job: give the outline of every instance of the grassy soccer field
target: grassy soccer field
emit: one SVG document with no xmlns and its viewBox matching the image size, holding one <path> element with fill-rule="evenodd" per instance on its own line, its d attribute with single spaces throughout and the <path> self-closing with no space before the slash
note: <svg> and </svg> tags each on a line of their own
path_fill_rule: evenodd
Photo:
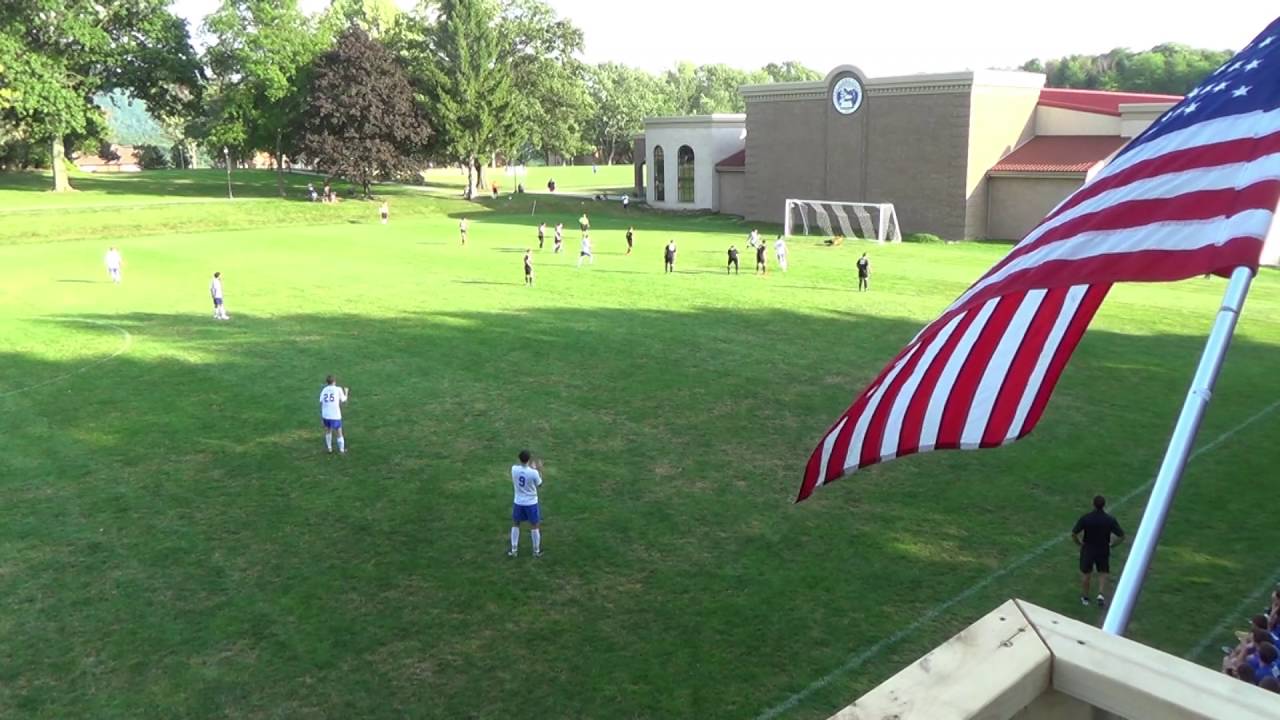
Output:
<svg viewBox="0 0 1280 720">
<path fill-rule="evenodd" d="M 1097 623 L 1100 611 L 1077 605 L 1074 549 L 1063 538 L 1095 492 L 1107 494 L 1131 534 L 1225 282 L 1219 279 L 1116 288 L 1081 345 L 1035 435 L 1005 450 L 922 455 L 873 468 L 792 505 L 805 459 L 825 428 L 895 352 L 1008 248 L 986 244 L 823 247 L 796 239 L 788 272 L 723 274 L 724 248 L 744 244 L 748 226 L 719 216 L 672 216 L 573 199 L 524 196 L 470 204 L 390 187 L 391 224 L 378 224 L 375 203 L 312 204 L 299 201 L 306 177 L 290 178 L 292 200 L 275 200 L 269 173 L 237 173 L 237 201 L 218 200 L 226 177 L 209 171 L 79 179 L 79 194 L 45 194 L 41 177 L 0 176 L 0 717 L 47 718 L 823 718 L 1012 595 Z M 1280 424 L 1280 273 L 1263 271 L 1255 284 L 1176 508 L 1130 634 L 1180 656 L 1213 636 L 1196 660 L 1210 664 L 1231 633 L 1211 631 L 1279 573 L 1280 526 L 1273 517 Z M 522 446 L 545 458 L 543 559 L 505 557 L 511 498 L 508 468 Z M 350 387 L 347 457 L 325 455 L 317 412 L 318 388 L 329 371 Z M 566 223 L 566 253 L 536 253 L 537 286 L 522 286 L 521 257 L 539 219 Z M 577 270 L 577 215 L 592 211 L 595 264 Z M 207 290 L 212 271 L 223 271 L 230 322 L 212 321 Z M 852 262 L 864 250 L 873 258 L 873 293 L 853 293 Z M 124 284 L 109 283 L 101 260 L 109 244 L 125 256 Z M 660 247 L 673 236 L 681 245 L 676 275 L 661 273 Z M 623 256 L 625 224 L 636 225 L 636 254 Z M 470 244 L 460 247 L 456 227 L 461 215 L 471 220 Z"/>
</svg>

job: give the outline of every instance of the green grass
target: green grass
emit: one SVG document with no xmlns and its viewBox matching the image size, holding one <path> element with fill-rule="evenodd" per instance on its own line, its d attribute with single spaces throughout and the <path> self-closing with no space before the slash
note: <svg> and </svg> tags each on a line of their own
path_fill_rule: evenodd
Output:
<svg viewBox="0 0 1280 720">
<path fill-rule="evenodd" d="M 518 178 L 507 174 L 501 168 L 490 176 L 499 182 L 501 192 L 511 192 L 519 181 L 531 192 L 546 192 L 548 180 L 555 179 L 558 193 L 588 193 L 607 192 L 613 194 L 634 190 L 634 167 L 629 164 L 612 165 L 587 166 L 527 166 L 525 175 Z M 425 180 L 428 186 L 453 190 L 460 193 L 466 184 L 466 174 L 460 168 L 436 168 L 425 173 Z"/>
<path fill-rule="evenodd" d="M 566 198 L 519 198 L 468 204 L 388 187 L 393 223 L 378 225 L 375 204 L 355 200 L 330 206 L 275 199 L 269 173 L 244 173 L 235 203 L 219 199 L 216 172 L 77 179 L 81 192 L 64 198 L 29 189 L 30 176 L 0 176 L 0 498 L 0 717 L 47 718 L 598 718 L 753 718 L 1055 536 L 1064 536 L 1096 491 L 1119 498 L 1152 477 L 1223 287 L 1221 279 L 1115 289 L 1078 350 L 1037 433 L 1006 450 L 923 455 L 879 466 L 791 505 L 806 456 L 829 423 L 904 343 L 1005 250 L 992 244 L 825 247 L 794 242 L 790 274 L 724 276 L 723 251 L 749 228 L 725 217 L 683 218 Z M 1266 510 L 1276 490 L 1278 411 L 1243 427 L 1192 463 L 1130 634 L 1180 656 L 1276 571 L 1280 527 Z M 1077 605 L 1073 553 L 1066 542 L 977 591 L 804 699 L 785 718 L 823 718 L 1012 595 L 1094 623 L 1100 613 Z M 1257 279 L 1200 439 L 1205 445 L 1279 400 L 1280 273 L 1265 270 Z M 525 445 L 546 458 L 544 559 L 505 559 L 511 461 Z M 575 271 L 576 230 L 565 255 L 537 254 L 538 286 L 522 287 L 520 260 L 539 218 L 571 226 L 583 207 L 592 211 L 597 263 Z M 351 387 L 348 458 L 324 456 L 315 405 L 321 379 L 330 371 Z M 224 272 L 230 323 L 211 321 L 206 288 L 212 270 Z M 874 292 L 852 293 L 852 261 L 867 250 L 875 262 Z M 108 244 L 121 247 L 126 263 L 124 284 L 108 284 L 100 260 Z M 668 236 L 680 241 L 679 273 L 664 277 L 658 254 Z M 622 255 L 625 224 L 637 226 L 637 253 Z M 1116 511 L 1132 533 L 1141 497 Z M 459 215 L 471 218 L 471 244 L 458 246 Z"/>
</svg>

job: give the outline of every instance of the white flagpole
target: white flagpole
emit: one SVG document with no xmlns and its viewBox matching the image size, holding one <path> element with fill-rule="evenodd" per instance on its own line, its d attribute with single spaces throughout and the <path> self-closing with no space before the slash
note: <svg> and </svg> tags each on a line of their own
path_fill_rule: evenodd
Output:
<svg viewBox="0 0 1280 720">
<path fill-rule="evenodd" d="M 1246 267 L 1238 267 L 1232 272 L 1222 305 L 1217 315 L 1158 474 L 1127 560 L 1111 601 L 1103 626 L 1105 632 L 1115 635 L 1124 635 L 1175 496 L 1205 410 L 1211 398 L 1212 392 L 1253 276 L 1253 271 Z"/>
</svg>

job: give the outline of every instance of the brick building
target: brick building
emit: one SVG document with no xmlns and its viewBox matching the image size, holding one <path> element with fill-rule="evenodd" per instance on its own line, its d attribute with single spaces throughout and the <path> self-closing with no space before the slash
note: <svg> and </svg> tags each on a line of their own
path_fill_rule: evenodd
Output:
<svg viewBox="0 0 1280 720">
<path fill-rule="evenodd" d="M 1173 96 L 1044 88 L 1045 76 L 1031 72 L 983 71 L 868 78 L 853 66 L 840 66 L 821 81 L 743 86 L 746 114 L 649 119 L 635 158 L 637 189 L 654 206 L 675 209 L 707 209 L 780 223 L 786 198 L 894 203 L 903 232 L 930 232 L 946 238 L 1019 238 L 1130 139 L 1181 98 Z"/>
</svg>

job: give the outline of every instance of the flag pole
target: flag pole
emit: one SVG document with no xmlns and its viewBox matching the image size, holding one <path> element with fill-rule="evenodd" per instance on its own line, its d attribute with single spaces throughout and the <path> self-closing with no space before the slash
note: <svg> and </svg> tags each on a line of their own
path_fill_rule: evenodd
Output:
<svg viewBox="0 0 1280 720">
<path fill-rule="evenodd" d="M 1127 560 L 1111 601 L 1103 626 L 1105 632 L 1116 635 L 1125 633 L 1175 496 L 1205 410 L 1208 404 L 1253 276 L 1253 271 L 1247 267 L 1237 267 L 1231 274 L 1221 307 L 1215 319 L 1181 413 L 1176 424 Z"/>
</svg>

